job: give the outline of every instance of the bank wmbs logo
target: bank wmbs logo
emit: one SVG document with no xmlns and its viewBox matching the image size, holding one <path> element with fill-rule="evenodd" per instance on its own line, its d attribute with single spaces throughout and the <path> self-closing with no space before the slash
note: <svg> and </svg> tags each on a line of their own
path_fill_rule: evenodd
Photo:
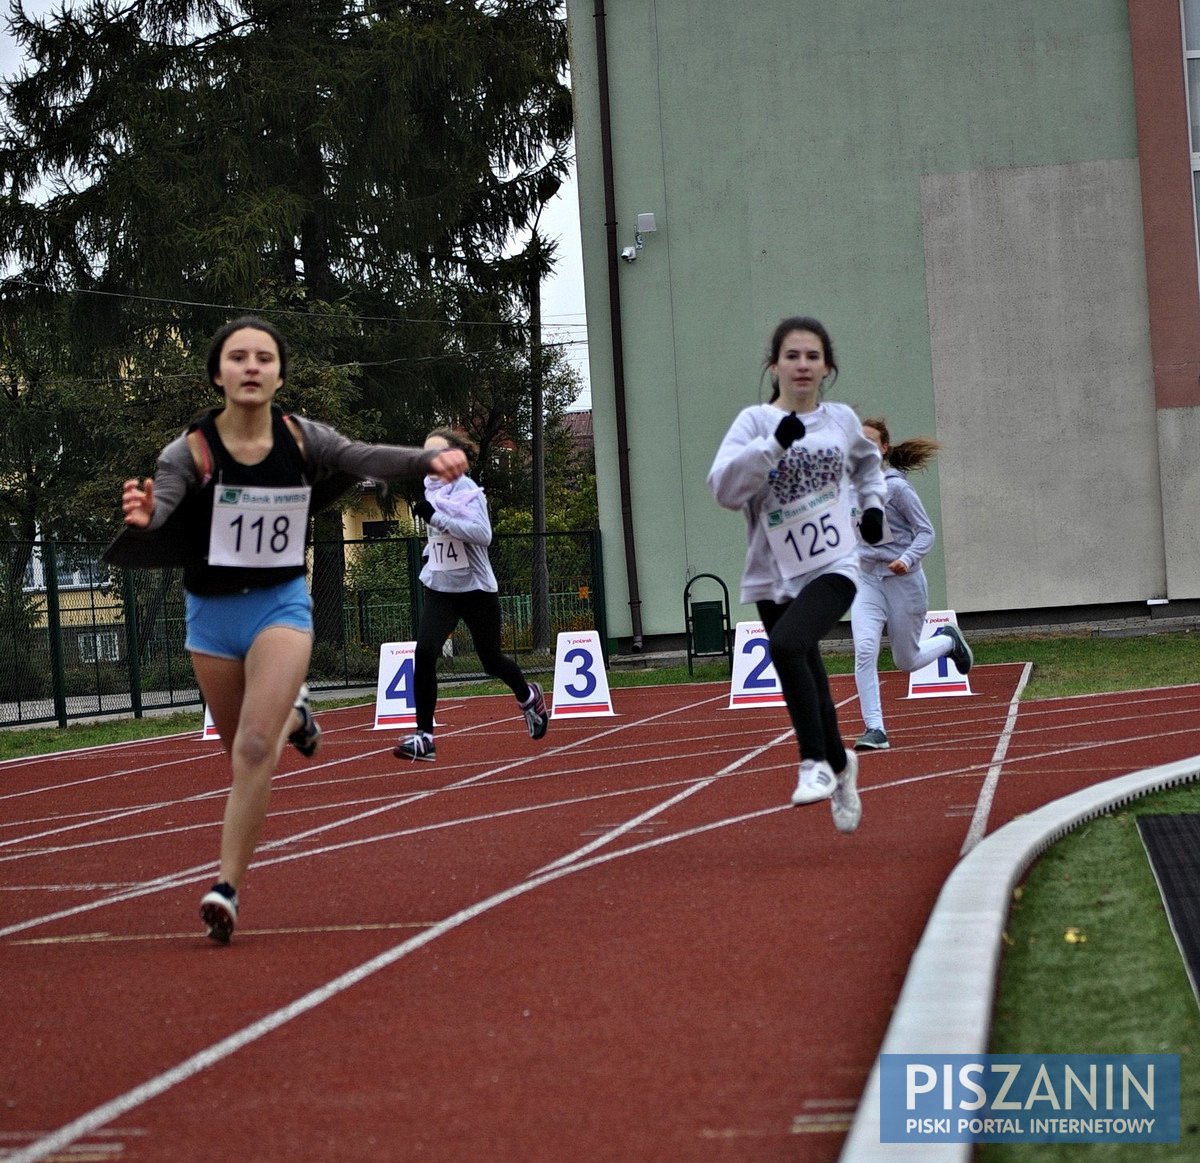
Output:
<svg viewBox="0 0 1200 1163">
<path fill-rule="evenodd" d="M 1032 1142 L 1159 1143 L 1180 1141 L 1180 1060 L 1178 1055 L 962 1055 L 918 1055 L 884 1054 L 880 1060 L 880 1107 L 881 1141 L 893 1143 Z"/>
</svg>

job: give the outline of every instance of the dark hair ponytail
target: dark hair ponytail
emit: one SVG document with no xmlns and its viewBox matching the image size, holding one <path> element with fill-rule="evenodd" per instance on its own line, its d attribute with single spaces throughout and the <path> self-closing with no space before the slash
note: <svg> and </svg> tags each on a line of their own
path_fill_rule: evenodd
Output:
<svg viewBox="0 0 1200 1163">
<path fill-rule="evenodd" d="M 932 461 L 940 447 L 940 443 L 935 439 L 927 437 L 915 437 L 893 446 L 885 418 L 881 417 L 862 419 L 862 427 L 872 427 L 879 432 L 882 443 L 887 447 L 887 452 L 883 454 L 884 461 L 904 473 L 922 470 Z"/>
</svg>

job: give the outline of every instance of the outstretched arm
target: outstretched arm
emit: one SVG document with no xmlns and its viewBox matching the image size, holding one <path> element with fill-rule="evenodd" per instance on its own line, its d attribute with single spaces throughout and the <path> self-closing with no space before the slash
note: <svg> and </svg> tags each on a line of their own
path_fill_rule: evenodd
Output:
<svg viewBox="0 0 1200 1163">
<path fill-rule="evenodd" d="M 389 481 L 431 474 L 445 481 L 454 481 L 467 470 L 467 458 L 457 449 L 427 450 L 388 444 L 373 444 L 352 440 L 323 422 L 291 416 L 301 435 L 302 449 L 312 464 L 319 469 L 341 472 L 358 479 Z"/>
<path fill-rule="evenodd" d="M 150 525 L 155 510 L 154 489 L 154 482 L 151 477 L 144 480 L 130 479 L 124 482 L 122 496 L 122 507 L 125 524 L 134 528 L 145 529 Z"/>
<path fill-rule="evenodd" d="M 468 465 L 467 457 L 461 450 L 448 448 L 438 453 L 429 464 L 429 473 L 447 482 L 451 482 L 457 479 L 465 473 Z"/>
</svg>

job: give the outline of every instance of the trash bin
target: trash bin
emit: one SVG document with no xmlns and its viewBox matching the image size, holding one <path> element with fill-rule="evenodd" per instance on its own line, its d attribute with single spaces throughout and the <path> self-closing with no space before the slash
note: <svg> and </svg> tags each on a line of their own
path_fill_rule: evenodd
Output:
<svg viewBox="0 0 1200 1163">
<path fill-rule="evenodd" d="M 732 668 L 732 647 L 728 589 L 723 580 L 715 574 L 695 574 L 684 588 L 683 598 L 689 675 L 693 672 L 693 658 L 724 656 Z M 691 592 L 697 582 L 714 583 L 720 588 L 724 600 L 692 601 Z"/>
<path fill-rule="evenodd" d="M 715 655 L 728 653 L 728 645 L 726 639 L 724 611 L 722 601 L 702 601 L 691 604 L 693 648 L 693 655 Z"/>
</svg>

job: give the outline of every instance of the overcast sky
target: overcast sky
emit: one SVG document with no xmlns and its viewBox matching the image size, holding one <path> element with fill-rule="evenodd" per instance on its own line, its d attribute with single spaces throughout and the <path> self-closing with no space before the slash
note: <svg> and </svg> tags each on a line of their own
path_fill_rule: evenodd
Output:
<svg viewBox="0 0 1200 1163">
<path fill-rule="evenodd" d="M 590 395 L 577 192 L 572 175 L 542 213 L 540 227 L 545 238 L 558 240 L 559 248 L 555 273 L 542 285 L 543 339 L 544 343 L 562 343 L 568 360 L 579 376 L 585 390 L 574 407 L 591 408 Z M 23 61 L 7 29 L 8 0 L 0 0 L 0 76 L 7 77 L 15 73 Z M 57 6 L 61 0 L 23 0 L 23 10 L 30 15 L 44 13 Z"/>
</svg>

